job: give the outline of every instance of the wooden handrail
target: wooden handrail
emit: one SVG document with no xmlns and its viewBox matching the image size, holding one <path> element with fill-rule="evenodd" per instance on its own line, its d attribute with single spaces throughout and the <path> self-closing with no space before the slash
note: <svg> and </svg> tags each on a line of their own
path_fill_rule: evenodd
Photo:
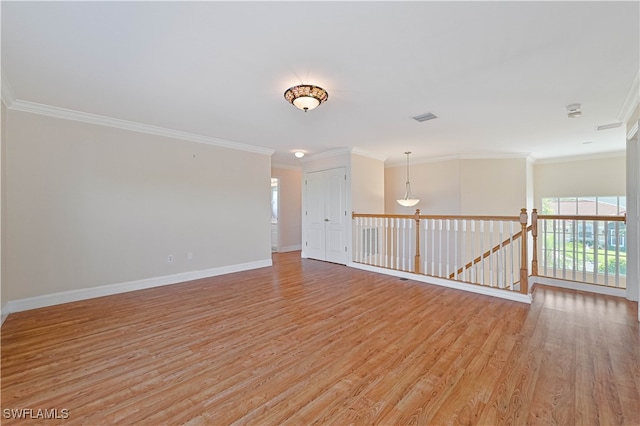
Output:
<svg viewBox="0 0 640 426">
<path fill-rule="evenodd" d="M 464 271 L 470 269 L 474 265 L 480 262 L 484 259 L 488 257 L 502 248 L 521 237 L 522 234 L 519 232 L 515 235 L 505 240 L 487 251 L 481 255 L 457 270 L 457 272 L 454 272 L 449 275 L 449 279 L 454 279 L 456 274 L 460 274 Z M 530 224 L 527 229 L 527 232 L 531 231 L 532 227 Z"/>
<path fill-rule="evenodd" d="M 519 221 L 519 216 L 475 216 L 453 215 L 418 215 L 417 218 L 421 220 L 438 219 L 459 219 L 489 221 L 511 221 L 515 222 Z M 409 215 L 389 214 L 365 214 L 352 212 L 352 218 L 360 217 L 363 218 L 389 218 L 412 219 L 416 219 L 416 214 Z"/>
<path fill-rule="evenodd" d="M 352 218 L 358 218 L 356 217 L 365 218 L 388 218 L 409 219 L 415 219 L 415 215 L 411 215 L 389 214 L 364 214 L 352 212 Z"/>
<path fill-rule="evenodd" d="M 618 215 L 614 216 L 598 215 L 539 215 L 536 217 L 540 220 L 576 220 L 597 221 L 626 222 L 626 215 Z"/>
</svg>

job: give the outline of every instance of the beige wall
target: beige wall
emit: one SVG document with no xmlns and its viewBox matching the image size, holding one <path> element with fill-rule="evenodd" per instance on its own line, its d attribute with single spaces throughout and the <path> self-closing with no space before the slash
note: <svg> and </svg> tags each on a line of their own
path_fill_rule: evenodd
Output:
<svg viewBox="0 0 640 426">
<path fill-rule="evenodd" d="M 410 176 L 412 195 L 422 200 L 414 207 L 402 207 L 395 201 L 403 197 L 405 191 L 406 173 L 406 165 L 385 168 L 385 214 L 413 214 L 416 208 L 420 209 L 422 214 L 431 215 L 431 214 L 450 215 L 460 214 L 461 208 L 460 189 L 461 179 L 460 160 L 410 164 Z"/>
<path fill-rule="evenodd" d="M 278 217 L 279 223 L 279 247 L 280 251 L 300 250 L 301 246 L 301 226 L 302 180 L 302 169 L 288 169 L 272 167 L 272 177 L 279 178 L 279 208 Z"/>
<path fill-rule="evenodd" d="M 541 162 L 534 165 L 535 187 L 535 206 L 540 209 L 540 199 L 544 197 L 582 196 L 615 196 L 626 195 L 626 174 L 625 155 L 615 157 L 592 159 L 576 159 L 567 161 Z"/>
<path fill-rule="evenodd" d="M 461 159 L 413 164 L 410 167 L 410 177 L 413 196 L 422 200 L 415 207 L 407 208 L 398 205 L 396 200 L 404 194 L 406 175 L 406 166 L 389 167 L 385 169 L 385 206 L 387 214 L 412 214 L 418 207 L 424 215 L 516 215 L 522 207 L 527 207 L 527 187 L 527 160 L 523 158 L 515 159 Z"/>
<path fill-rule="evenodd" d="M 3 195 L 6 206 L 6 245 L 2 254 L 6 262 L 3 272 L 10 300 L 170 275 L 270 259 L 270 160 L 268 156 L 140 133 L 9 110 L 6 161 L 6 190 Z M 167 263 L 168 254 L 174 255 L 174 263 Z"/>
<path fill-rule="evenodd" d="M 511 216 L 518 215 L 521 208 L 527 208 L 527 160 L 523 157 L 513 159 L 466 159 L 461 161 L 461 215 L 506 215 Z"/>
<path fill-rule="evenodd" d="M 7 109 L 4 103 L 0 102 L 1 113 L 0 136 L 0 188 L 1 193 L 0 202 L 0 260 L 0 307 L 2 318 L 5 318 L 8 313 L 6 310 L 8 299 L 7 281 L 4 277 L 6 270 L 4 263 L 4 253 L 6 230 L 5 222 L 6 214 L 6 201 L 5 199 L 6 191 L 5 187 L 6 181 L 4 174 L 6 169 L 5 164 L 5 154 L 7 127 L 6 123 Z"/>
<path fill-rule="evenodd" d="M 359 155 L 353 153 L 351 161 L 351 167 L 352 183 L 351 187 L 352 197 L 352 208 L 355 212 L 384 214 L 384 162 L 382 161 Z"/>
<path fill-rule="evenodd" d="M 406 176 L 406 166 L 386 167 L 385 172 L 385 214 L 412 214 L 415 208 L 420 208 L 422 214 L 505 215 L 516 215 L 522 207 L 540 209 L 540 197 L 570 196 L 625 195 L 625 160 L 624 153 L 616 156 L 593 159 L 573 159 L 531 163 L 524 158 L 506 159 L 465 159 L 411 164 L 410 175 L 413 195 L 422 201 L 414 208 L 405 208 L 398 205 L 395 200 L 403 195 Z"/>
<path fill-rule="evenodd" d="M 527 188 L 526 192 L 527 196 L 527 200 L 526 207 L 528 212 L 531 212 L 535 205 L 535 186 L 534 188 L 535 180 L 534 165 L 531 159 L 527 159 L 526 166 L 526 174 Z"/>
</svg>

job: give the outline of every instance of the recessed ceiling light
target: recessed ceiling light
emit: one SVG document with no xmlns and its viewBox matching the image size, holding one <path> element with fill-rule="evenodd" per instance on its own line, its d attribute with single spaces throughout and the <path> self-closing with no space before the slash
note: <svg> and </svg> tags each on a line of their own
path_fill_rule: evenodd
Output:
<svg viewBox="0 0 640 426">
<path fill-rule="evenodd" d="M 294 153 L 295 157 L 299 158 L 303 158 L 305 154 L 305 153 L 301 151 L 297 151 Z"/>
</svg>

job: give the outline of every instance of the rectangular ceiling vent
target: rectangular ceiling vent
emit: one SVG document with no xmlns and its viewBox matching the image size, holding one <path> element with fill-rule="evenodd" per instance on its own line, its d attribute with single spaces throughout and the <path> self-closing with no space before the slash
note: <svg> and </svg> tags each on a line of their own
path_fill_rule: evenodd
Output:
<svg viewBox="0 0 640 426">
<path fill-rule="evenodd" d="M 599 131 L 606 130 L 620 127 L 623 124 L 620 122 L 616 122 L 612 123 L 598 126 L 597 125 L 596 130 Z"/>
<path fill-rule="evenodd" d="M 438 117 L 431 113 L 426 113 L 424 114 L 412 117 L 415 120 L 419 122 L 422 122 L 430 120 L 437 118 Z"/>
</svg>

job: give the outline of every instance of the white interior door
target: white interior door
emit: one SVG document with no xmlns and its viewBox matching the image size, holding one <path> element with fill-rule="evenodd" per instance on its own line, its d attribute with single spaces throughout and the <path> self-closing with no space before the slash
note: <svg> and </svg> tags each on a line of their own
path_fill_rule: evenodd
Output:
<svg viewBox="0 0 640 426">
<path fill-rule="evenodd" d="M 325 255 L 325 260 L 337 263 L 346 264 L 346 182 L 345 168 L 327 170 L 325 178 L 326 187 L 325 200 L 325 236 L 326 240 Z"/>
<path fill-rule="evenodd" d="M 325 195 L 324 172 L 315 172 L 306 174 L 305 184 L 306 186 L 306 232 L 305 253 L 307 257 L 316 259 L 325 260 L 325 248 L 326 244 L 325 227 L 324 199 Z"/>
<path fill-rule="evenodd" d="M 343 264 L 347 264 L 347 253 L 346 234 L 347 230 L 346 193 L 346 177 L 345 168 L 339 168 L 306 174 L 306 231 L 305 253 L 307 257 L 322 260 Z"/>
</svg>

